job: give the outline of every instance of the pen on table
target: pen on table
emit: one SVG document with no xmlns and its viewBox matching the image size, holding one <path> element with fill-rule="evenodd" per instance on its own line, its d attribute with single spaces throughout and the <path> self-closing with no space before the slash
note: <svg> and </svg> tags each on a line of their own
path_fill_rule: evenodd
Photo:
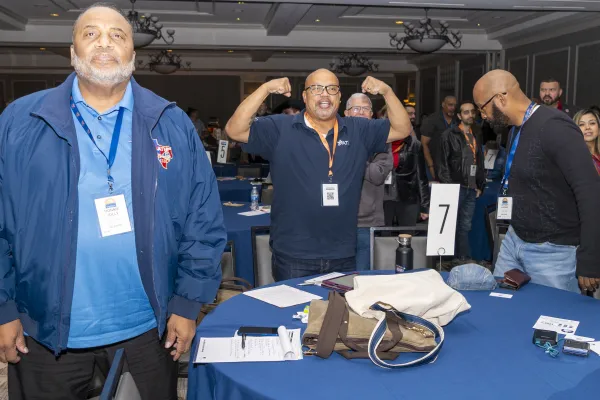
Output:
<svg viewBox="0 0 600 400">
<path fill-rule="evenodd" d="M 245 349 L 245 344 L 246 334 L 242 334 L 242 340 L 241 345 L 242 349 Z"/>
</svg>

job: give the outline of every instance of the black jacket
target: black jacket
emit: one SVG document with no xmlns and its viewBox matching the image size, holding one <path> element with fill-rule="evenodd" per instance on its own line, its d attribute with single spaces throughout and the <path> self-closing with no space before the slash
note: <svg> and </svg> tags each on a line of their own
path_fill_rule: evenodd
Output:
<svg viewBox="0 0 600 400">
<path fill-rule="evenodd" d="M 421 213 L 429 213 L 430 199 L 430 191 L 428 178 L 426 173 L 423 149 L 421 143 L 412 136 L 408 136 L 405 140 L 405 145 L 399 153 L 399 160 L 398 167 L 393 170 L 393 180 L 392 185 L 386 185 L 386 200 L 398 200 L 404 202 L 410 202 L 419 203 L 421 208 Z"/>
<path fill-rule="evenodd" d="M 471 158 L 471 149 L 467 143 L 464 135 L 458 126 L 447 129 L 441 136 L 440 141 L 440 163 L 436 165 L 436 175 L 441 183 L 457 183 L 463 186 L 468 186 L 468 180 L 470 172 L 471 163 L 469 162 Z M 484 160 L 480 139 L 481 135 L 474 131 L 473 133 L 476 143 L 476 163 L 477 167 L 476 178 L 476 187 L 483 192 L 486 181 L 485 177 Z"/>
</svg>

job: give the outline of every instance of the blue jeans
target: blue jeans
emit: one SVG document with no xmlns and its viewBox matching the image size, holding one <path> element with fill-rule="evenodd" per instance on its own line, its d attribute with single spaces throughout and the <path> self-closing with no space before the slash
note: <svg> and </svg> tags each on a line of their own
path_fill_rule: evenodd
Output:
<svg viewBox="0 0 600 400">
<path fill-rule="evenodd" d="M 460 187 L 459 199 L 457 217 L 456 240 L 456 257 L 460 259 L 465 259 L 471 257 L 470 251 L 469 238 L 468 236 L 472 226 L 472 221 L 476 205 L 476 190 L 463 187 Z"/>
<path fill-rule="evenodd" d="M 357 230 L 356 262 L 356 270 L 359 271 L 370 270 L 370 228 L 366 227 L 359 227 Z"/>
<path fill-rule="evenodd" d="M 278 255 L 273 251 L 272 258 L 272 271 L 273 277 L 276 282 L 284 280 L 334 272 L 353 272 L 356 268 L 356 257 L 352 257 L 348 258 L 331 260 L 319 259 L 296 259 Z"/>
<path fill-rule="evenodd" d="M 511 226 L 502 242 L 495 266 L 494 275 L 502 278 L 505 272 L 516 268 L 528 274 L 531 278 L 531 282 L 538 284 L 555 288 L 579 293 L 578 281 L 576 275 L 576 246 L 556 245 L 548 242 L 542 243 L 528 243 L 519 238 Z"/>
</svg>

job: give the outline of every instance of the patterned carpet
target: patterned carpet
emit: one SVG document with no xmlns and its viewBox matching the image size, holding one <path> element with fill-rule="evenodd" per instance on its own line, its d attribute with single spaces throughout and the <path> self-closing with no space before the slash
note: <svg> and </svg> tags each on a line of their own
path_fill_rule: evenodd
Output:
<svg viewBox="0 0 600 400">
<path fill-rule="evenodd" d="M 7 368 L 7 364 L 0 363 L 0 400 L 8 400 Z M 178 382 L 178 398 L 181 400 L 185 400 L 187 393 L 187 378 L 180 378 Z"/>
</svg>

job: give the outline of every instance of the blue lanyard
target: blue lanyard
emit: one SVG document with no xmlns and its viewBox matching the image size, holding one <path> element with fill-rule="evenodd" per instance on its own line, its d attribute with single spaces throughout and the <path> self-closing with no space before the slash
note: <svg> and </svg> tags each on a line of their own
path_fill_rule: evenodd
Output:
<svg viewBox="0 0 600 400">
<path fill-rule="evenodd" d="M 81 125 L 85 130 L 88 136 L 96 147 L 107 161 L 107 175 L 109 190 L 112 194 L 114 184 L 114 180 L 111 174 L 111 169 L 115 161 L 123 118 L 124 108 L 120 106 L 114 129 L 110 147 L 109 156 L 107 157 L 105 153 L 99 148 L 88 126 L 84 120 L 74 101 L 72 95 L 70 99 L 71 110 Z"/>
<path fill-rule="evenodd" d="M 518 144 L 520 137 L 521 131 L 524 125 L 533 113 L 534 107 L 537 103 L 532 102 L 527 109 L 523 119 L 523 121 L 515 137 L 514 134 L 515 126 L 511 129 L 511 137 L 513 137 L 513 140 L 510 151 L 506 160 L 506 164 L 505 171 L 502 181 L 501 185 L 502 189 L 502 194 L 506 195 L 508 191 L 509 178 L 513 160 L 515 155 Z"/>
</svg>

